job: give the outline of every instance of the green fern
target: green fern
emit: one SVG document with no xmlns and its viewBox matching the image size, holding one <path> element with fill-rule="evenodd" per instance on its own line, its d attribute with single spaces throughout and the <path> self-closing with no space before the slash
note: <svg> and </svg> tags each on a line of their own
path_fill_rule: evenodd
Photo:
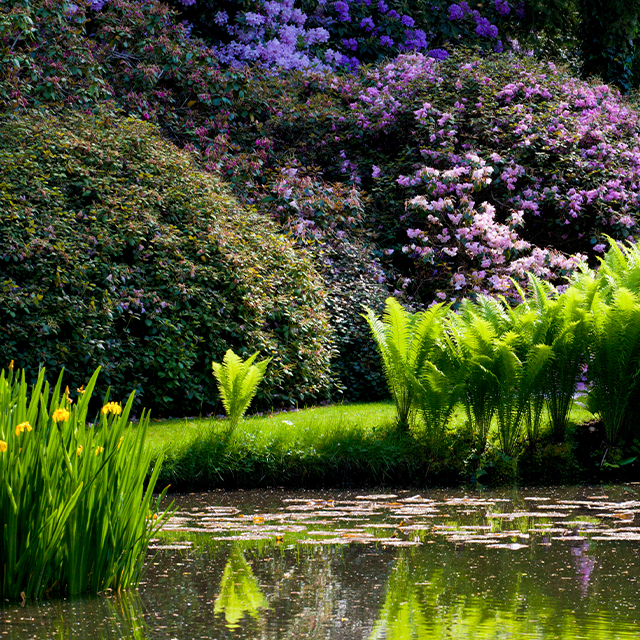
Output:
<svg viewBox="0 0 640 640">
<path fill-rule="evenodd" d="M 257 390 L 258 386 L 264 375 L 270 359 L 253 364 L 259 353 L 254 354 L 244 361 L 230 349 L 225 354 L 222 363 L 212 362 L 213 373 L 216 379 L 222 402 L 229 419 L 229 434 L 235 430 L 247 409 Z"/>
<path fill-rule="evenodd" d="M 368 323 L 382 359 L 383 368 L 389 389 L 396 406 L 398 424 L 408 429 L 415 406 L 419 385 L 418 381 L 422 370 L 430 358 L 442 333 L 442 322 L 448 308 L 440 304 L 434 305 L 426 311 L 413 314 L 405 310 L 394 297 L 386 300 L 382 320 L 370 309 L 366 307 L 364 316 Z"/>
<path fill-rule="evenodd" d="M 446 344 L 442 344 L 431 354 L 431 360 L 426 362 L 414 382 L 416 397 L 416 404 L 422 416 L 425 427 L 426 443 L 433 457 L 438 459 L 446 439 L 446 430 L 456 405 L 460 399 L 463 387 L 459 367 L 456 362 Z"/>
<path fill-rule="evenodd" d="M 539 437 L 541 412 L 546 404 L 553 436 L 556 441 L 564 441 L 574 396 L 587 359 L 588 349 L 588 322 L 582 294 L 572 287 L 559 297 L 554 287 L 530 274 L 530 288 L 532 295 L 528 298 L 521 292 L 524 301 L 514 311 L 514 325 L 523 342 L 526 352 L 536 345 L 546 345 L 551 347 L 551 356 L 547 360 L 546 368 L 532 392 L 528 414 L 526 418 L 529 444 L 534 444 Z"/>
<path fill-rule="evenodd" d="M 469 301 L 464 301 L 458 314 L 451 314 L 448 325 L 452 349 L 459 369 L 462 382 L 462 398 L 469 422 L 473 425 L 476 435 L 478 450 L 484 451 L 493 419 L 498 407 L 499 395 L 497 378 L 494 372 L 494 347 L 508 324 L 508 318 L 495 306 L 494 301 L 484 296 L 479 296 L 479 302 L 475 304 Z"/>
<path fill-rule="evenodd" d="M 636 294 L 640 294 L 640 250 L 635 244 L 620 245 L 609 238 L 609 249 L 602 259 L 598 273 L 599 289 L 603 292 L 605 301 L 610 303 L 615 290 L 621 287 L 625 288 Z"/>
<path fill-rule="evenodd" d="M 479 296 L 477 302 L 463 302 L 460 314 L 452 317 L 450 322 L 452 341 L 457 354 L 464 383 L 463 397 L 470 422 L 474 425 L 479 449 L 484 450 L 494 417 L 496 418 L 498 440 L 503 453 L 512 457 L 520 444 L 523 422 L 529 421 L 530 432 L 539 427 L 541 409 L 544 396 L 542 389 L 546 369 L 553 356 L 551 347 L 541 344 L 542 327 L 536 310 L 525 303 L 511 310 L 504 300 Z"/>
<path fill-rule="evenodd" d="M 501 340 L 496 349 L 496 375 L 498 379 L 499 397 L 497 414 L 498 434 L 502 452 L 512 457 L 520 444 L 522 423 L 532 412 L 532 399 L 536 398 L 548 364 L 553 356 L 551 347 L 543 344 L 528 345 L 524 359 L 517 356 L 517 342 L 521 339 L 516 334 L 511 332 Z M 533 419 L 539 422 L 539 416 Z"/>
<path fill-rule="evenodd" d="M 592 356 L 589 368 L 589 373 L 592 383 L 592 388 L 588 398 L 588 407 L 592 412 L 600 415 L 603 421 L 607 439 L 612 444 L 617 444 L 626 437 L 637 435 L 637 420 L 634 416 L 638 408 L 632 400 L 639 396 L 640 350 L 640 301 L 637 295 L 625 288 L 619 288 L 613 292 L 612 304 L 607 304 L 602 293 L 597 293 L 591 306 L 591 330 Z"/>
</svg>

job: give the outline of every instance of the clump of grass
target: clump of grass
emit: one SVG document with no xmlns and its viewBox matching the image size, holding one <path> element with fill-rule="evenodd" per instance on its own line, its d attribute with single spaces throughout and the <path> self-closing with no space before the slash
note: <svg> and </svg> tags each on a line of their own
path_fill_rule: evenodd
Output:
<svg viewBox="0 0 640 640">
<path fill-rule="evenodd" d="M 124 407 L 114 401 L 104 405 L 94 423 L 87 427 L 87 416 L 91 394 L 98 375 L 96 371 L 76 405 L 72 405 L 68 391 L 61 393 L 61 375 L 51 394 L 43 369 L 29 395 L 25 377 L 10 372 L 0 372 L 0 585 L 0 599 L 37 598 L 43 595 L 72 595 L 98 592 L 111 588 L 117 591 L 138 584 L 149 540 L 163 523 L 166 512 L 158 517 L 157 508 L 164 493 L 152 504 L 153 493 L 162 463 L 162 455 L 158 456 L 145 490 L 144 485 L 153 455 L 143 446 L 149 418 L 144 415 L 136 429 L 128 423 L 133 393 Z"/>
</svg>

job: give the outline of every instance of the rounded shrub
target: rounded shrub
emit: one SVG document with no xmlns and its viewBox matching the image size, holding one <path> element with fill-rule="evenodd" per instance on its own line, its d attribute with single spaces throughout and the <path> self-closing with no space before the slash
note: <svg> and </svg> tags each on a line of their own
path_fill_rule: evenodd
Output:
<svg viewBox="0 0 640 640">
<path fill-rule="evenodd" d="M 73 388 L 84 383 L 96 367 L 102 366 L 102 379 L 118 397 L 135 388 L 138 400 L 157 412 L 190 414 L 214 410 L 218 397 L 210 366 L 230 347 L 243 356 L 256 351 L 273 360 L 256 401 L 262 405 L 303 403 L 327 398 L 332 386 L 329 363 L 333 348 L 325 307 L 325 290 L 308 257 L 274 229 L 274 225 L 251 209 L 241 208 L 214 176 L 197 170 L 190 156 L 162 139 L 154 126 L 138 120 L 75 114 L 46 115 L 32 112 L 22 116 L 3 115 L 0 130 L 0 284 L 2 288 L 0 362 L 12 360 L 35 377 L 39 367 L 66 368 L 65 380 Z"/>
</svg>

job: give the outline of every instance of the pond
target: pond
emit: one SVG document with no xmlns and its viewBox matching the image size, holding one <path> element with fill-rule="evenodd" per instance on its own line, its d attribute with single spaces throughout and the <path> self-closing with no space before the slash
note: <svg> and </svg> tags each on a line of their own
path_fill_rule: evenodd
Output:
<svg viewBox="0 0 640 640">
<path fill-rule="evenodd" d="M 275 491 L 217 492 L 176 497 L 177 512 L 149 552 L 148 570 L 138 591 L 95 598 L 6 606 L 0 610 L 0 638 L 209 639 L 278 639 L 283 638 L 395 640 L 486 639 L 612 639 L 640 637 L 640 560 L 637 552 L 640 542 L 640 485 L 499 491 L 472 493 L 444 491 L 344 492 L 293 492 Z"/>
</svg>

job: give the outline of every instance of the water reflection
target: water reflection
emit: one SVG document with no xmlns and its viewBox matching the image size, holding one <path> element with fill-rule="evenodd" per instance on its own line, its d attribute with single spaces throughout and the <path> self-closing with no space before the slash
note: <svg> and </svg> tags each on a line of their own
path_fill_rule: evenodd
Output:
<svg viewBox="0 0 640 640">
<path fill-rule="evenodd" d="M 207 495 L 184 498 L 172 531 L 165 533 L 150 552 L 148 571 L 140 590 L 120 598 L 107 597 L 30 605 L 8 605 L 0 610 L 0 638 L 81 638 L 155 640 L 185 639 L 310 640 L 475 640 L 522 639 L 603 640 L 639 637 L 640 563 L 636 551 L 640 530 L 634 518 L 640 510 L 633 488 L 623 487 L 589 498 L 589 490 L 521 496 L 512 493 L 475 496 L 436 494 L 424 498 L 407 493 L 391 496 L 323 495 L 285 496 L 268 503 L 259 494 Z"/>
<path fill-rule="evenodd" d="M 37 639 L 54 639 L 89 638 L 97 640 L 147 640 L 150 629 L 145 619 L 143 602 L 138 592 L 133 591 L 114 597 L 97 597 L 59 601 L 47 601 L 38 606 L 28 605 L 24 607 L 7 605 L 0 609 L 0 637 L 12 640 Z"/>
<path fill-rule="evenodd" d="M 427 628 L 427 621 L 426 616 L 428 609 L 423 598 L 424 592 L 420 587 L 425 583 L 417 582 L 424 577 L 416 575 L 417 564 L 413 563 L 407 553 L 401 551 L 396 561 L 388 582 L 386 598 L 380 614 L 370 637 L 371 640 L 413 640 L 417 635 Z"/>
<path fill-rule="evenodd" d="M 239 627 L 238 623 L 247 613 L 250 617 L 258 619 L 260 615 L 260 610 L 270 607 L 239 544 L 234 544 L 231 549 L 229 557 L 223 573 L 219 593 L 215 600 L 214 607 L 214 614 L 223 614 L 228 628 L 233 629 Z"/>
</svg>

